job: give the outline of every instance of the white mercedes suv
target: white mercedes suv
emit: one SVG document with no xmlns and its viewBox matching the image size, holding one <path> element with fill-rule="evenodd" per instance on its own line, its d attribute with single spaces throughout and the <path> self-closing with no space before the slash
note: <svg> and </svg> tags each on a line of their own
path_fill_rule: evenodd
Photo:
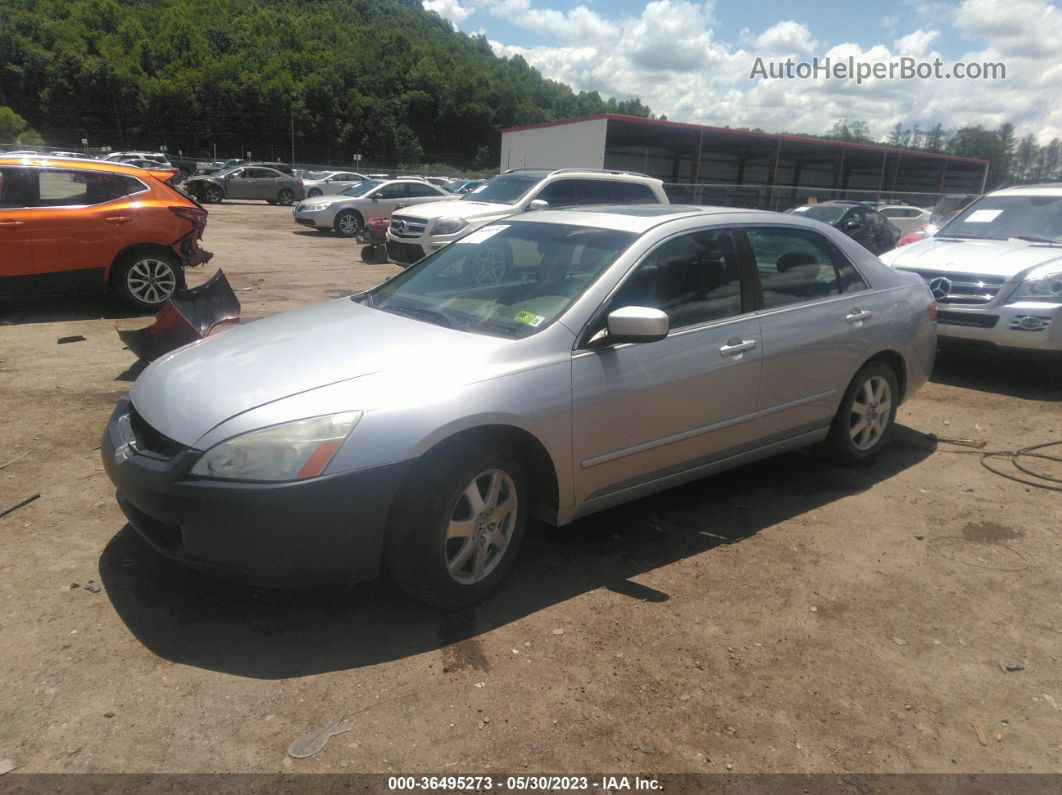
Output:
<svg viewBox="0 0 1062 795">
<path fill-rule="evenodd" d="M 920 274 L 927 282 L 940 307 L 936 318 L 940 337 L 987 342 L 1003 348 L 1062 352 L 1062 183 L 1005 188 L 986 195 L 964 209 L 931 238 L 884 253 L 880 258 L 891 267 Z"/>
<path fill-rule="evenodd" d="M 661 180 L 625 171 L 566 168 L 557 170 L 541 169 L 515 169 L 507 171 L 459 198 L 393 212 L 387 236 L 387 250 L 390 260 L 404 266 L 410 264 L 485 224 L 528 210 L 604 204 L 618 205 L 642 204 L 669 205 Z"/>
</svg>

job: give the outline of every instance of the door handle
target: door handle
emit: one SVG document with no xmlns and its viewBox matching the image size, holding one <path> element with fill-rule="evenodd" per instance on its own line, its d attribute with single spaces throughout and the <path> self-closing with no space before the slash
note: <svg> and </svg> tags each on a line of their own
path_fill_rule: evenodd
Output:
<svg viewBox="0 0 1062 795">
<path fill-rule="evenodd" d="M 130 222 L 133 220 L 131 216 L 110 216 L 103 219 L 109 222 L 116 224 L 122 224 Z"/>
<path fill-rule="evenodd" d="M 745 352 L 754 349 L 757 345 L 756 340 L 745 340 L 738 338 L 730 338 L 726 344 L 719 349 L 721 356 L 728 357 L 739 356 Z"/>
<path fill-rule="evenodd" d="M 0 222 L 0 227 L 7 228 L 17 228 L 23 226 L 25 222 L 16 220 L 5 220 Z"/>
<path fill-rule="evenodd" d="M 873 316 L 873 312 L 866 310 L 855 309 L 846 315 L 847 322 L 852 323 L 858 323 L 868 319 Z"/>
</svg>

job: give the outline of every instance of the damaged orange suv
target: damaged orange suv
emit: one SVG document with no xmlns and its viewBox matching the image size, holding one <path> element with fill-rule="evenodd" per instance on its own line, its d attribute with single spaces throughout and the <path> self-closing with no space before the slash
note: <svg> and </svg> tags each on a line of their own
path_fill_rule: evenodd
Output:
<svg viewBox="0 0 1062 795">
<path fill-rule="evenodd" d="M 167 183 L 173 174 L 118 163 L 90 160 L 0 156 L 0 296 L 41 291 L 111 291 L 133 307 L 155 311 L 184 283 L 183 268 L 205 263 L 212 256 L 198 245 L 206 226 L 207 210 Z"/>
</svg>

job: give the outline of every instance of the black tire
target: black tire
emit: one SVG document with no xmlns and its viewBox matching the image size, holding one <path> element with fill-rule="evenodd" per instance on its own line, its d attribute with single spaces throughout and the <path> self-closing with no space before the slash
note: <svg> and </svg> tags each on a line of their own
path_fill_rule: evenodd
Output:
<svg viewBox="0 0 1062 795">
<path fill-rule="evenodd" d="M 175 291 L 186 286 L 182 267 L 176 256 L 169 252 L 158 250 L 131 254 L 123 258 L 115 267 L 111 277 L 111 283 L 122 301 L 134 308 L 156 313 Z"/>
<path fill-rule="evenodd" d="M 317 197 L 322 195 L 322 190 L 314 188 L 307 192 L 306 196 L 309 198 Z"/>
<path fill-rule="evenodd" d="M 429 604 L 447 609 L 461 608 L 485 597 L 498 586 L 515 560 L 525 530 L 530 507 L 526 475 L 517 457 L 509 451 L 484 442 L 477 442 L 456 447 L 447 445 L 429 454 L 413 471 L 396 497 L 388 523 L 385 553 L 389 570 L 401 587 L 413 596 Z M 491 473 L 499 473 L 499 509 L 514 497 L 516 504 L 503 517 L 500 527 L 488 523 L 492 517 L 484 511 L 477 516 L 467 495 L 475 481 L 478 494 L 490 496 Z M 469 537 L 447 539 L 449 526 L 465 523 L 465 513 L 469 516 Z M 500 533 L 508 540 L 501 551 L 488 539 Z M 476 568 L 481 554 L 484 560 L 482 573 L 477 580 Z M 457 573 L 451 574 L 451 564 Z"/>
<path fill-rule="evenodd" d="M 339 212 L 334 220 L 334 228 L 336 232 L 344 236 L 354 238 L 359 232 L 364 222 L 363 218 L 357 211 L 348 209 Z"/>
<path fill-rule="evenodd" d="M 289 189 L 282 189 L 278 194 L 276 202 L 283 206 L 291 206 L 295 200 L 295 195 L 293 191 Z"/>
<path fill-rule="evenodd" d="M 365 245 L 361 251 L 361 260 L 366 263 L 375 264 L 377 260 L 377 256 L 374 245 Z"/>
<path fill-rule="evenodd" d="M 825 443 L 827 453 L 835 462 L 848 466 L 862 465 L 871 461 L 887 444 L 892 434 L 899 400 L 898 380 L 894 369 L 885 361 L 877 360 L 868 363 L 856 374 L 845 393 Z M 883 384 L 887 392 L 881 393 L 880 388 Z M 867 424 L 860 428 L 861 421 Z M 883 421 L 883 428 L 878 422 Z"/>
<path fill-rule="evenodd" d="M 224 193 L 222 189 L 215 185 L 207 185 L 202 191 L 202 195 L 204 203 L 221 203 L 224 198 Z"/>
<path fill-rule="evenodd" d="M 277 200 L 273 199 L 266 199 L 267 203 L 271 206 L 275 206 L 278 204 Z"/>
</svg>

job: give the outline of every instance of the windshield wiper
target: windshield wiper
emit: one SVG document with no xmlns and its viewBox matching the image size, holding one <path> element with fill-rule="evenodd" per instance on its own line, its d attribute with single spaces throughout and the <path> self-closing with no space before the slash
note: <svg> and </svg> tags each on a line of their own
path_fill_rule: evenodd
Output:
<svg viewBox="0 0 1062 795">
<path fill-rule="evenodd" d="M 939 233 L 929 238 L 936 240 L 1004 240 L 1007 239 L 1002 237 L 982 236 L 961 235 L 951 234 L 939 234 Z"/>
<path fill-rule="evenodd" d="M 454 329 L 458 328 L 450 318 L 438 311 L 424 308 L 399 305 L 389 305 L 376 308 L 386 311 L 429 322 L 449 328 Z"/>
<path fill-rule="evenodd" d="M 1062 241 L 1060 241 L 1049 238 L 1042 237 L 1034 235 L 1013 235 L 1011 238 L 1037 243 L 1050 244 L 1048 245 L 1062 246 Z"/>
</svg>

